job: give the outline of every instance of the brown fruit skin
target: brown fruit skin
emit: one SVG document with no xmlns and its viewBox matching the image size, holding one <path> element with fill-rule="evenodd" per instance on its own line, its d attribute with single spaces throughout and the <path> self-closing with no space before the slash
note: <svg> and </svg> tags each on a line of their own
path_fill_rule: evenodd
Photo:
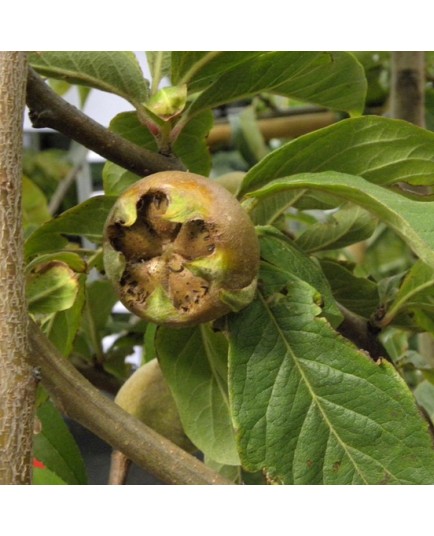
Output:
<svg viewBox="0 0 434 536">
<path fill-rule="evenodd" d="M 223 187 L 214 181 L 193 173 L 173 171 L 154 174 L 137 182 L 122 194 L 110 213 L 105 227 L 104 246 L 106 260 L 114 250 L 120 253 L 127 264 L 121 274 L 110 267 L 110 262 L 106 262 L 106 272 L 113 281 L 123 304 L 138 316 L 159 324 L 163 323 L 175 327 L 189 326 L 213 320 L 247 304 L 242 302 L 253 298 L 259 266 L 259 244 L 254 227 L 250 219 L 235 197 Z M 161 284 L 165 301 L 169 303 L 168 311 L 160 302 L 150 308 L 148 299 L 157 284 Z M 241 305 L 237 307 L 237 301 L 240 296 Z"/>
</svg>

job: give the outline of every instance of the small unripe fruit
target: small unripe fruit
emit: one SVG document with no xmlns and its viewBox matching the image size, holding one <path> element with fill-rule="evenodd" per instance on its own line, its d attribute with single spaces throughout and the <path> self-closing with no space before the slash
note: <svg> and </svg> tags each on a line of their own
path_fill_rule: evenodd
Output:
<svg viewBox="0 0 434 536">
<path fill-rule="evenodd" d="M 259 265 L 259 245 L 253 224 L 235 197 L 214 181 L 192 173 L 171 171 L 154 174 L 134 184 L 119 197 L 107 220 L 104 236 L 104 261 L 107 275 L 114 283 L 120 298 L 126 307 L 138 316 L 155 323 L 175 326 L 188 326 L 213 320 L 231 311 L 238 311 L 252 300 L 255 292 Z"/>
<path fill-rule="evenodd" d="M 174 400 L 158 363 L 157 359 L 153 359 L 136 370 L 125 382 L 116 395 L 115 402 L 127 412 L 134 416 L 154 430 L 182 448 L 190 452 L 197 450 L 185 435 Z"/>
</svg>

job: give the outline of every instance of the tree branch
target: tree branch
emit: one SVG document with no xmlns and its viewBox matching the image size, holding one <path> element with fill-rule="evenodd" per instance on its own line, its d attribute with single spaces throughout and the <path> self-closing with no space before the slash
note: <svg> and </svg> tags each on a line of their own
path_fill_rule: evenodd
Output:
<svg viewBox="0 0 434 536">
<path fill-rule="evenodd" d="M 339 305 L 339 307 L 344 317 L 342 323 L 338 326 L 337 331 L 352 342 L 359 348 L 367 352 L 374 361 L 377 361 L 382 358 L 390 361 L 390 358 L 377 337 L 376 328 L 362 318 L 356 315 Z"/>
<path fill-rule="evenodd" d="M 185 170 L 184 166 L 177 158 L 162 155 L 148 150 L 132 143 L 102 126 L 57 95 L 32 68 L 29 68 L 27 83 L 27 105 L 30 111 L 29 116 L 34 128 L 51 128 L 76 141 L 110 161 L 142 177 L 156 172 L 170 170 Z"/>
<path fill-rule="evenodd" d="M 30 330 L 30 341 L 32 348 L 32 364 L 40 370 L 43 384 L 50 393 L 58 402 L 65 413 L 108 443 L 114 448 L 123 452 L 127 457 L 162 481 L 172 484 L 229 484 L 231 483 L 207 467 L 201 462 L 127 413 L 108 398 L 103 395 L 78 372 L 69 361 L 62 356 L 40 330 L 36 324 L 31 321 Z"/>
</svg>

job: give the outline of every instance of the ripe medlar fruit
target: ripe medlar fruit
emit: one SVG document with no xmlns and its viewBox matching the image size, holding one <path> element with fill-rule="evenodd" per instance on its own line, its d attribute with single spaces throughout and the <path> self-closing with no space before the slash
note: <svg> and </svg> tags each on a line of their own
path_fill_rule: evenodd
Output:
<svg viewBox="0 0 434 536">
<path fill-rule="evenodd" d="M 136 315 L 155 323 L 173 326 L 189 326 L 215 319 L 231 311 L 238 311 L 252 301 L 256 289 L 259 260 L 259 243 L 251 220 L 234 196 L 214 181 L 188 172 L 169 171 L 154 174 L 135 183 L 119 197 L 108 217 L 104 233 L 104 263 L 108 277 L 113 281 L 123 304 Z"/>
</svg>

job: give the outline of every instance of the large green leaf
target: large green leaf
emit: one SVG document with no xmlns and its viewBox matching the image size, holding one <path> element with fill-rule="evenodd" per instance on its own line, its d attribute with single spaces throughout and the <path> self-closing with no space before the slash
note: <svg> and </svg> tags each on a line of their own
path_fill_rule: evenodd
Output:
<svg viewBox="0 0 434 536">
<path fill-rule="evenodd" d="M 346 204 L 341 209 L 334 213 L 324 222 L 320 222 L 310 227 L 297 238 L 296 243 L 303 250 L 311 253 L 323 250 L 339 249 L 360 241 L 365 240 L 371 236 L 375 229 L 378 221 L 367 211 L 351 204 Z"/>
<path fill-rule="evenodd" d="M 231 418 L 229 412 L 227 386 L 227 341 L 221 333 L 214 333 L 206 324 L 198 327 L 175 330 L 160 327 L 157 332 L 156 349 L 162 370 L 174 397 L 186 435 L 205 454 L 218 463 L 232 465 L 239 465 L 239 459 L 236 448 Z"/>
<path fill-rule="evenodd" d="M 434 267 L 434 228 L 432 224 L 434 220 L 434 203 L 411 200 L 397 193 L 372 183 L 360 177 L 334 172 L 325 172 L 321 173 L 303 173 L 273 181 L 259 190 L 248 195 L 259 198 L 263 198 L 293 189 L 311 189 L 333 194 L 333 195 L 346 201 L 350 201 L 366 209 L 392 228 L 424 262 Z"/>
<path fill-rule="evenodd" d="M 347 53 L 311 52 L 267 52 L 250 59 L 222 74 L 217 80 L 201 93 L 188 110 L 187 115 L 192 116 L 205 109 L 218 106 L 228 102 L 248 98 L 262 92 L 280 93 L 350 112 L 362 112 L 366 91 L 366 82 L 362 68 L 355 58 Z M 346 86 L 347 91 L 342 93 L 342 85 Z"/>
<path fill-rule="evenodd" d="M 78 447 L 63 419 L 50 401 L 47 401 L 38 408 L 37 414 L 42 426 L 42 430 L 34 437 L 34 456 L 66 483 L 74 485 L 79 484 L 86 484 L 87 479 L 85 466 Z"/>
<path fill-rule="evenodd" d="M 148 83 L 144 78 L 138 60 L 133 52 L 104 51 L 64 51 L 60 52 L 46 51 L 44 52 L 32 52 L 29 56 L 30 65 L 43 75 L 52 78 L 64 80 L 71 83 L 88 86 L 118 95 L 130 101 L 135 105 L 139 105 L 148 98 Z"/>
<path fill-rule="evenodd" d="M 273 93 L 279 94 L 322 105 L 330 108 L 359 114 L 363 112 L 367 90 L 367 83 L 363 67 L 351 53 L 345 52 L 328 52 L 328 58 L 320 57 L 303 73 L 293 79 L 273 89 Z"/>
<path fill-rule="evenodd" d="M 261 54 L 261 52 L 227 51 L 213 51 L 209 52 L 193 51 L 176 51 L 172 53 L 172 84 L 179 84 L 186 83 L 188 87 L 189 92 L 193 93 L 203 89 L 217 79 L 221 74 L 229 69 Z"/>
<path fill-rule="evenodd" d="M 302 172 L 337 171 L 364 177 L 368 181 L 383 185 L 391 185 L 399 181 L 415 185 L 434 185 L 434 163 L 433 154 L 434 134 L 404 121 L 374 116 L 365 116 L 358 118 L 346 119 L 335 124 L 303 136 L 282 146 L 271 153 L 249 171 L 243 182 L 241 194 L 261 186 L 274 179 Z"/>
<path fill-rule="evenodd" d="M 30 258 L 34 255 L 57 250 L 65 246 L 68 242 L 64 235 L 71 236 L 82 236 L 93 242 L 97 243 L 101 242 L 105 222 L 109 212 L 114 203 L 117 198 L 110 196 L 96 196 L 64 212 L 60 216 L 49 221 L 40 227 L 27 238 L 25 245 L 26 258 Z"/>
<path fill-rule="evenodd" d="M 270 481 L 291 484 L 434 484 L 434 454 L 426 423 L 422 421 L 410 391 L 393 367 L 386 362 L 375 363 L 345 339 L 337 335 L 328 323 L 318 317 L 321 310 L 315 303 L 316 290 L 297 278 L 288 280 L 286 292 L 264 296 L 260 294 L 257 300 L 230 320 L 230 348 L 229 352 L 230 394 L 242 465 L 250 471 L 264 470 Z"/>
<path fill-rule="evenodd" d="M 323 308 L 323 313 L 332 325 L 337 326 L 342 320 L 342 315 L 337 307 L 327 280 L 317 263 L 310 258 L 281 233 L 272 227 L 258 227 L 257 231 L 260 239 L 261 253 L 261 258 L 267 262 L 262 271 L 261 283 L 274 290 L 272 292 L 279 292 L 286 284 L 288 277 L 297 277 L 302 281 L 306 281 L 319 292 Z"/>
</svg>

